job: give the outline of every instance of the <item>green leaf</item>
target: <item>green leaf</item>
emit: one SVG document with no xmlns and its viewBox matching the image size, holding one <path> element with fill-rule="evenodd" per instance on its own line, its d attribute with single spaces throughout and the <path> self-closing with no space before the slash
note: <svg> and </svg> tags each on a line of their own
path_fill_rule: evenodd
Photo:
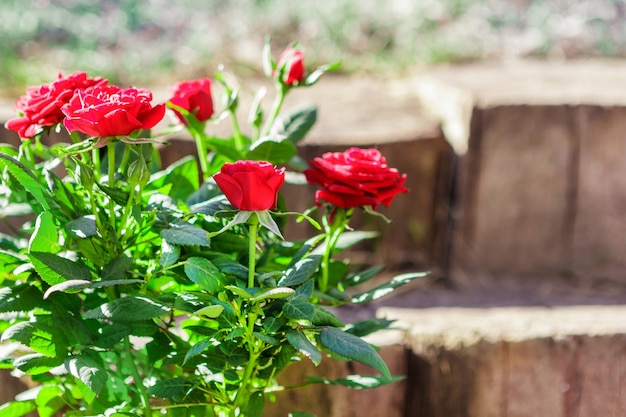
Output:
<svg viewBox="0 0 626 417">
<path fill-rule="evenodd" d="M 137 295 L 135 296 L 128 296 L 111 301 L 91 310 L 84 314 L 84 319 L 108 319 L 114 321 L 130 322 L 135 321 L 140 321 L 152 319 L 171 311 L 170 307 L 158 301 L 143 295 Z"/>
<path fill-rule="evenodd" d="M 347 232 L 343 232 L 337 241 L 335 248 L 338 251 L 346 249 L 355 245 L 360 242 L 364 240 L 371 239 L 378 237 L 378 233 L 369 231 L 349 231 Z M 317 255 L 322 255 L 325 250 L 325 245 L 322 244 L 315 248 L 310 254 Z"/>
<path fill-rule="evenodd" d="M 43 298 L 46 299 L 51 294 L 55 292 L 74 293 L 80 292 L 83 288 L 100 288 L 119 285 L 140 284 L 144 282 L 143 280 L 135 279 L 123 279 L 119 280 L 98 281 L 96 282 L 81 280 L 70 280 L 51 286 L 45 293 Z"/>
<path fill-rule="evenodd" d="M 187 277 L 192 281 L 207 291 L 212 294 L 216 294 L 221 290 L 224 278 L 224 277 L 220 270 L 207 259 L 199 257 L 191 257 L 185 261 L 184 270 Z"/>
<path fill-rule="evenodd" d="M 314 308 L 312 304 L 305 300 L 300 298 L 295 297 L 289 300 L 283 307 L 283 313 L 289 318 L 296 320 L 312 320 L 314 313 Z"/>
<path fill-rule="evenodd" d="M 359 337 L 363 337 L 381 330 L 387 329 L 396 320 L 390 320 L 382 318 L 376 318 L 372 319 L 369 319 L 353 323 L 344 330 L 349 333 Z"/>
<path fill-rule="evenodd" d="M 35 287 L 28 284 L 22 284 L 15 287 L 8 287 L 0 288 L 0 313 L 27 311 L 31 310 L 41 304 L 42 296 L 41 291 Z"/>
<path fill-rule="evenodd" d="M 259 391 L 254 391 L 256 392 L 251 393 L 248 403 L 246 416 L 253 417 L 262 417 L 264 409 L 264 405 L 265 397 L 263 393 Z"/>
<path fill-rule="evenodd" d="M 111 187 L 98 183 L 95 184 L 117 204 L 121 206 L 126 206 L 127 203 L 130 196 L 128 193 L 118 188 Z"/>
<path fill-rule="evenodd" d="M 286 136 L 267 136 L 269 137 L 262 138 L 251 145 L 250 149 L 246 155 L 246 159 L 262 161 L 268 161 L 274 164 L 283 164 L 289 161 L 298 152 L 296 147 Z"/>
<path fill-rule="evenodd" d="M 66 405 L 65 401 L 62 398 L 64 391 L 59 386 L 53 385 L 46 385 L 41 388 L 37 394 L 35 401 L 37 405 L 37 411 L 40 417 L 52 417 L 56 415 L 58 411 Z"/>
<path fill-rule="evenodd" d="M 131 333 L 132 329 L 130 326 L 120 323 L 114 323 L 104 326 L 99 329 L 99 333 L 94 343 L 95 346 L 106 349 L 110 348 L 119 342 L 125 337 Z"/>
<path fill-rule="evenodd" d="M 324 308 L 314 304 L 314 313 L 313 317 L 311 321 L 313 325 L 318 326 L 331 326 L 340 328 L 346 326 L 343 322 L 333 314 Z"/>
<path fill-rule="evenodd" d="M 287 287 L 275 287 L 277 288 L 272 288 L 268 290 L 263 291 L 256 294 L 249 300 L 252 301 L 257 302 L 269 299 L 277 299 L 286 298 L 294 294 L 296 292 L 292 289 Z"/>
<path fill-rule="evenodd" d="M 38 322 L 20 322 L 5 330 L 2 335 L 1 341 L 13 340 L 21 343 L 29 347 L 34 351 L 49 357 L 61 356 L 65 353 L 66 340 L 62 333 L 55 328 Z"/>
<path fill-rule="evenodd" d="M 320 341 L 326 348 L 335 353 L 346 358 L 362 363 L 379 371 L 385 378 L 391 378 L 391 374 L 386 364 L 371 345 L 358 337 L 333 327 L 324 327 L 320 333 Z"/>
<path fill-rule="evenodd" d="M 360 304 L 370 302 L 378 299 L 390 293 L 395 289 L 412 281 L 417 278 L 422 278 L 429 274 L 426 272 L 421 272 L 419 273 L 409 273 L 398 275 L 391 279 L 391 280 L 365 292 L 353 296 L 351 300 L 353 304 Z"/>
<path fill-rule="evenodd" d="M 351 274 L 345 279 L 343 283 L 347 286 L 354 286 L 362 284 L 368 281 L 377 275 L 384 267 L 383 265 L 377 265 L 361 271 Z"/>
<path fill-rule="evenodd" d="M 159 397 L 165 399 L 170 399 L 184 393 L 185 389 L 188 384 L 184 379 L 180 378 L 171 379 L 160 381 L 148 388 L 147 393 L 150 395 Z"/>
<path fill-rule="evenodd" d="M 60 248 L 57 229 L 54 221 L 54 217 L 49 211 L 44 211 L 36 218 L 35 229 L 29 241 L 29 252 L 49 252 L 47 253 L 55 252 Z"/>
<path fill-rule="evenodd" d="M 212 305 L 201 308 L 201 309 L 194 312 L 193 314 L 197 316 L 205 316 L 209 318 L 215 318 L 219 317 L 224 310 L 224 306 L 220 305 Z"/>
<path fill-rule="evenodd" d="M 83 289 L 89 287 L 92 281 L 84 280 L 68 280 L 51 286 L 44 294 L 43 298 L 46 299 L 51 294 L 55 292 L 75 293 L 79 292 Z"/>
<path fill-rule="evenodd" d="M 50 203 L 54 201 L 53 197 L 41 181 L 25 166 L 20 162 L 6 154 L 0 153 L 0 168 L 6 167 L 10 173 L 37 201 L 47 212 L 53 208 Z"/>
<path fill-rule="evenodd" d="M 132 258 L 124 256 L 111 260 L 111 261 L 103 267 L 101 275 L 102 280 L 118 280 L 126 278 L 126 274 L 132 266 L 133 262 Z"/>
<path fill-rule="evenodd" d="M 184 364 L 190 359 L 200 354 L 209 347 L 213 346 L 215 342 L 213 338 L 209 337 L 204 339 L 197 343 L 188 350 L 185 356 L 183 363 Z"/>
<path fill-rule="evenodd" d="M 64 363 L 64 357 L 50 357 L 37 353 L 33 354 L 29 354 L 20 356 L 13 361 L 13 366 L 23 372 L 30 375 L 38 375 L 49 371 L 54 368 L 58 367 Z"/>
<path fill-rule="evenodd" d="M 308 375 L 306 379 L 314 383 L 329 385 L 336 385 L 345 386 L 354 389 L 370 389 L 375 388 L 403 380 L 405 377 L 390 377 L 392 378 L 373 376 L 350 375 L 345 378 L 332 379 Z"/>
<path fill-rule="evenodd" d="M 253 332 L 253 335 L 265 343 L 270 345 L 277 346 L 280 344 L 280 341 L 276 338 L 272 336 L 259 332 Z"/>
<path fill-rule="evenodd" d="M 343 62 L 340 61 L 336 61 L 329 64 L 322 65 L 317 68 L 308 75 L 304 81 L 303 86 L 311 86 L 318 82 L 321 76 L 327 72 L 336 70 L 340 68 Z"/>
<path fill-rule="evenodd" d="M 285 275 L 278 281 L 279 285 L 291 287 L 298 285 L 304 282 L 312 276 L 313 276 L 318 269 L 322 258 L 320 255 L 313 255 L 297 261 L 295 264 L 285 271 Z"/>
<path fill-rule="evenodd" d="M 305 299 L 309 299 L 313 295 L 314 289 L 315 284 L 314 279 L 311 278 L 306 281 L 302 284 L 298 286 L 296 290 L 295 297 L 299 297 Z"/>
<path fill-rule="evenodd" d="M 13 401 L 4 404 L 0 406 L 0 415 L 3 417 L 22 417 L 35 410 L 36 406 L 34 401 Z"/>
<path fill-rule="evenodd" d="M 87 356 L 81 355 L 76 355 L 68 358 L 65 362 L 65 366 L 69 373 L 85 384 L 93 393 L 98 394 L 101 392 L 105 385 L 108 377 L 106 370 L 101 367 L 95 360 Z M 136 383 L 141 383 L 140 381 Z"/>
<path fill-rule="evenodd" d="M 294 144 L 302 140 L 314 125 L 317 119 L 317 106 L 313 106 L 297 110 L 279 118 L 272 127 L 272 131 L 281 135 L 285 135 L 290 142 Z"/>
<path fill-rule="evenodd" d="M 173 185 L 169 191 L 168 195 L 175 200 L 183 201 L 196 190 L 199 188 L 198 169 L 196 160 L 192 155 L 179 160 L 168 166 L 166 170 L 157 173 L 153 175 L 149 183 L 149 189 L 159 189 L 167 185 Z"/>
<path fill-rule="evenodd" d="M 208 232 L 198 227 L 186 222 L 179 222 L 171 225 L 171 228 L 162 230 L 160 233 L 161 237 L 171 244 L 176 245 L 189 245 L 210 246 L 210 240 L 208 237 Z"/>
<path fill-rule="evenodd" d="M 42 279 L 50 285 L 58 284 L 67 280 L 77 279 L 78 280 L 91 280 L 91 275 L 90 271 L 86 266 L 54 254 L 42 252 L 30 252 L 29 257 L 35 269 Z"/>
<path fill-rule="evenodd" d="M 233 292 L 236 295 L 243 298 L 243 299 L 248 300 L 252 298 L 252 294 L 251 294 L 244 289 L 238 287 L 233 285 L 227 285 L 223 287 Z"/>
<path fill-rule="evenodd" d="M 65 228 L 71 236 L 81 239 L 97 235 L 97 227 L 95 217 L 92 215 L 86 215 L 70 221 L 65 224 Z"/>
<path fill-rule="evenodd" d="M 296 349 L 300 352 L 307 357 L 317 366 L 319 365 L 322 359 L 322 354 L 320 350 L 314 345 L 310 341 L 302 331 L 296 330 L 292 330 L 286 333 L 286 337 L 289 343 Z"/>
<path fill-rule="evenodd" d="M 211 148 L 215 150 L 218 155 L 224 156 L 231 161 L 235 161 L 245 159 L 243 154 L 233 146 L 233 142 L 232 138 L 228 140 L 216 137 L 209 137 L 205 139 L 206 144 Z"/>
<path fill-rule="evenodd" d="M 180 258 L 181 250 L 180 246 L 171 244 L 163 238 L 161 248 L 161 257 L 159 260 L 159 264 L 164 267 L 167 267 L 175 264 L 178 260 Z"/>
</svg>

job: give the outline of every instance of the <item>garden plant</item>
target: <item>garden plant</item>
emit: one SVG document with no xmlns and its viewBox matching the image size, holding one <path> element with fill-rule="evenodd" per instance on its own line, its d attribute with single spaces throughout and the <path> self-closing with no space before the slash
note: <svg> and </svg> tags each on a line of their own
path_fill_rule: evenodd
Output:
<svg viewBox="0 0 626 417">
<path fill-rule="evenodd" d="M 266 401 L 280 400 L 280 391 L 296 388 L 279 384 L 279 373 L 294 363 L 307 359 L 317 365 L 323 360 L 357 361 L 371 367 L 372 375 L 352 375 L 332 380 L 316 374 L 297 385 L 324 383 L 367 389 L 397 381 L 377 352 L 363 337 L 392 325 L 390 320 L 375 318 L 345 324 L 334 311 L 339 306 L 372 302 L 425 273 L 404 273 L 364 291 L 358 287 L 379 274 L 381 265 L 356 266 L 338 254 L 372 235 L 349 227 L 355 209 L 385 219 L 375 209 L 390 205 L 396 196 L 405 192 L 406 175 L 389 166 L 378 150 L 354 148 L 305 161 L 298 157 L 296 144 L 312 129 L 316 118 L 315 107 L 285 114 L 283 107 L 284 98 L 292 89 L 312 87 L 335 63 L 307 72 L 301 47 L 294 43 L 274 62 L 269 41 L 263 51 L 263 70 L 277 90 L 267 114 L 262 89 L 252 102 L 248 129 L 242 129 L 237 115 L 240 86 L 228 81 L 221 69 L 211 77 L 174 84 L 168 102 L 153 104 L 151 91 L 141 88 L 123 88 L 82 72 L 59 76 L 54 82 L 30 88 L 16 103 L 17 116 L 5 125 L 20 135 L 21 145 L 0 144 L 0 214 L 12 233 L 0 234 L 0 368 L 10 369 L 16 378 L 27 378 L 33 387 L 0 407 L 0 416 L 16 417 L 35 412 L 40 416 L 180 416 L 261 417 Z M 194 139 L 198 153 L 162 168 L 159 153 L 171 135 L 186 132 Z M 319 186 L 306 213 L 290 213 L 280 192 L 285 181 Z M 310 225 L 311 237 L 300 241 L 283 238 L 287 215 Z M 207 124 L 228 121 L 232 127 L 229 137 L 207 135 Z M 54 130 L 66 130 L 70 143 L 46 144 L 47 134 Z M 151 131 L 170 114 L 171 127 L 155 134 Z M 292 417 L 312 416 L 304 410 L 293 410 Z"/>
</svg>

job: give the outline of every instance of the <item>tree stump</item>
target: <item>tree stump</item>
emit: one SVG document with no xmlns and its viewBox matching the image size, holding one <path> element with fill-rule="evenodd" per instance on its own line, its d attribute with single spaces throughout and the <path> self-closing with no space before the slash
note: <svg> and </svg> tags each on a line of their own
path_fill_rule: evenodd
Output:
<svg viewBox="0 0 626 417">
<path fill-rule="evenodd" d="M 569 61 L 564 63 L 530 62 L 510 64 L 480 64 L 437 69 L 415 78 L 415 89 L 424 108 L 441 118 L 445 134 L 461 157 L 457 186 L 458 194 L 451 262 L 453 274 L 460 280 L 509 276 L 518 277 L 572 276 L 583 281 L 605 279 L 626 283 L 624 250 L 626 225 L 623 215 L 626 204 L 626 96 L 614 87 L 626 81 L 626 61 Z"/>
<path fill-rule="evenodd" d="M 438 308 L 421 310 L 384 308 L 378 311 L 380 316 L 399 320 L 399 325 L 407 328 L 407 345 L 411 350 L 408 366 L 406 417 L 529 417 L 546 416 L 577 417 L 620 416 L 626 414 L 626 321 L 620 319 L 626 316 L 626 307 L 585 306 L 581 307 L 470 309 L 466 308 Z"/>
</svg>

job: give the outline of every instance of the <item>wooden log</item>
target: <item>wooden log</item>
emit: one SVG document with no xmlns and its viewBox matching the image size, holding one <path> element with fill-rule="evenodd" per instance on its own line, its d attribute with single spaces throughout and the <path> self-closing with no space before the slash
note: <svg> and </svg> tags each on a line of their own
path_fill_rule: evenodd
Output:
<svg viewBox="0 0 626 417">
<path fill-rule="evenodd" d="M 623 137 L 626 100 L 614 87 L 624 82 L 626 61 L 586 61 L 582 62 L 552 63 L 481 64 L 437 69 L 416 77 L 415 88 L 423 107 L 441 118 L 446 136 L 462 158 L 457 179 L 458 200 L 454 209 L 455 225 L 452 243 L 451 274 L 459 282 L 501 279 L 505 276 L 530 278 L 534 277 L 561 276 L 587 281 L 599 278 L 610 278 L 623 284 L 626 280 L 621 272 L 625 263 L 623 259 L 625 222 L 621 220 L 622 207 L 626 206 L 626 189 L 623 178 L 626 159 Z"/>
<path fill-rule="evenodd" d="M 379 310 L 379 315 L 400 320 L 399 325 L 408 328 L 407 344 L 413 350 L 408 363 L 407 417 L 419 416 L 440 417 L 521 417 L 542 416 L 585 417 L 623 415 L 626 411 L 626 398 L 624 394 L 626 378 L 626 324 L 617 318 L 626 316 L 626 308 L 619 306 L 580 306 L 576 307 L 472 309 L 462 308 L 440 308 L 420 310 L 386 308 Z"/>
</svg>

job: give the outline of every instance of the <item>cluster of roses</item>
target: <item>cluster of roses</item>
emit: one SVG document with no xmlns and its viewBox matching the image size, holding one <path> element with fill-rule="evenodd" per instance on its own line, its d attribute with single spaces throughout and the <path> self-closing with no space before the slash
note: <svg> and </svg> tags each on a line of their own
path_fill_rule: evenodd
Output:
<svg viewBox="0 0 626 417">
<path fill-rule="evenodd" d="M 28 88 L 27 93 L 16 102 L 16 110 L 20 116 L 6 122 L 6 128 L 17 132 L 22 139 L 34 138 L 45 130 L 62 123 L 70 133 L 79 132 L 93 138 L 95 148 L 103 147 L 116 138 L 128 137 L 141 131 L 153 128 L 164 118 L 167 107 L 166 103 L 152 105 L 152 92 L 142 88 L 123 88 L 109 84 L 107 80 L 99 77 L 89 78 L 85 72 L 77 72 L 68 76 L 59 75 L 57 80 L 49 84 Z M 304 173 L 309 183 L 321 186 L 315 196 L 316 204 L 320 205 L 325 201 L 337 207 L 343 208 L 388 206 L 396 195 L 409 191 L 403 186 L 407 177 L 387 165 L 385 158 L 375 149 L 351 148 L 342 153 L 328 153 L 311 161 Z M 252 161 L 239 161 L 232 164 L 226 164 L 214 179 L 234 207 L 241 210 L 256 211 L 268 210 L 276 207 L 276 195 L 284 180 L 284 169 L 278 169 L 266 162 Z M 179 82 L 172 87 L 172 97 L 168 101 L 173 112 L 181 123 L 187 124 L 187 117 L 178 110 L 183 109 L 201 123 L 214 117 L 214 106 L 211 91 L 211 81 L 208 77 L 195 80 Z M 303 51 L 289 46 L 282 54 L 273 75 L 276 81 L 286 88 L 298 86 L 305 80 L 306 74 Z"/>
</svg>

